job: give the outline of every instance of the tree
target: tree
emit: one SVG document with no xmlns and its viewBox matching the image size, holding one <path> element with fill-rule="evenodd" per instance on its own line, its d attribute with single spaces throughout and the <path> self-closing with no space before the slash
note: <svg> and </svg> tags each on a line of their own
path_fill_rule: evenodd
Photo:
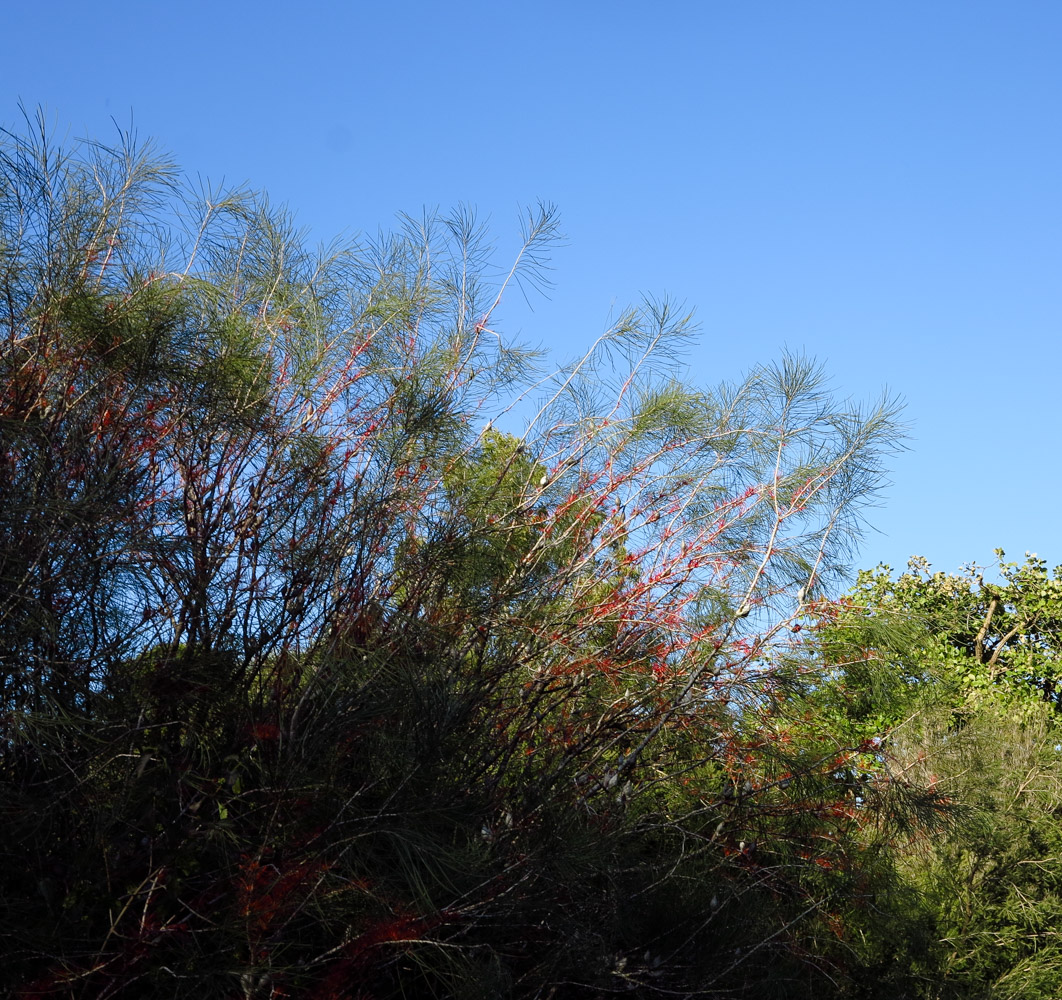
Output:
<svg viewBox="0 0 1062 1000">
<path fill-rule="evenodd" d="M 553 371 L 494 332 L 491 318 L 511 283 L 539 284 L 558 223 L 548 205 L 528 213 L 522 250 L 501 285 L 491 285 L 484 235 L 469 212 L 406 221 L 395 236 L 311 255 L 284 218 L 255 195 L 181 192 L 173 167 L 132 143 L 57 150 L 42 129 L 27 137 L 6 133 L 0 189 L 2 322 L 0 621 L 3 673 L 3 971 L 19 996 L 213 996 L 584 995 L 600 986 L 805 996 L 851 970 L 838 907 L 853 884 L 878 878 L 863 816 L 893 822 L 886 795 L 852 814 L 841 772 L 870 749 L 849 731 L 823 741 L 801 711 L 818 669 L 799 633 L 811 600 L 837 575 L 897 431 L 894 408 L 836 404 L 813 363 L 792 357 L 709 392 L 679 383 L 677 355 L 691 331 L 690 317 L 659 301 L 625 312 L 582 358 Z"/>
<path fill-rule="evenodd" d="M 902 862 L 909 882 L 927 909 L 936 942 L 928 997 L 1056 997 L 1062 989 L 1062 960 L 1057 933 L 1062 885 L 1053 861 L 1060 847 L 1059 809 L 1062 805 L 1062 786 L 1057 689 L 1061 570 L 1049 576 L 1044 561 L 1028 553 L 1024 564 L 1007 563 L 999 550 L 998 582 L 986 582 L 983 568 L 970 564 L 957 574 L 932 573 L 925 558 L 912 558 L 907 572 L 894 578 L 887 566 L 860 575 L 857 585 L 831 615 L 826 631 L 835 662 L 843 663 L 845 706 L 878 732 L 887 750 L 887 772 L 947 797 L 952 822 L 933 837 L 915 839 Z M 874 696 L 861 698 L 854 687 L 869 677 L 878 678 Z M 883 684 L 897 695 L 890 699 L 880 696 Z"/>
</svg>

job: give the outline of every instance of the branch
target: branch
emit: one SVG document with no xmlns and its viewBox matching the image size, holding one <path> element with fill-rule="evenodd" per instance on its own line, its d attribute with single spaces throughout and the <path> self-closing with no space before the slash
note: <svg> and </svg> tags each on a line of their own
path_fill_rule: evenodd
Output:
<svg viewBox="0 0 1062 1000">
<path fill-rule="evenodd" d="M 987 635 L 993 615 L 999 603 L 999 597 L 992 597 L 990 603 L 988 610 L 983 623 L 975 639 L 975 656 L 978 662 L 984 662 L 984 640 Z"/>
<path fill-rule="evenodd" d="M 1035 614 L 1032 618 L 1027 621 L 1023 621 L 1016 625 L 1002 637 L 993 650 L 992 654 L 986 665 L 993 669 L 997 664 L 1001 653 L 1003 649 L 1010 640 L 1021 631 L 1027 627 L 1032 625 L 1036 618 Z"/>
</svg>

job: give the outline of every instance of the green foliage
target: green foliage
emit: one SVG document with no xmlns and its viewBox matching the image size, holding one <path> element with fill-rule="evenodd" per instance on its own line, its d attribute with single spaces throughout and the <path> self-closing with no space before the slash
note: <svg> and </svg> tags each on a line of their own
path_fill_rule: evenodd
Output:
<svg viewBox="0 0 1062 1000">
<path fill-rule="evenodd" d="M 1055 997 L 1062 987 L 1058 924 L 1062 902 L 1062 879 L 1053 860 L 1059 856 L 1062 840 L 1058 819 L 1062 798 L 1062 759 L 1057 748 L 1058 726 L 1045 707 L 1020 719 L 992 703 L 967 716 L 960 731 L 940 723 L 923 735 L 930 779 L 945 787 L 961 809 L 954 832 L 929 846 L 912 863 L 912 875 L 934 907 L 943 951 L 943 972 L 952 989 L 943 995 L 962 996 L 977 988 L 994 997 Z"/>
<path fill-rule="evenodd" d="M 894 579 L 886 566 L 860 575 L 857 585 L 829 617 L 824 648 L 836 666 L 842 707 L 882 739 L 881 766 L 893 781 L 899 778 L 937 793 L 947 802 L 949 823 L 930 837 L 917 838 L 897 857 L 909 886 L 922 900 L 935 937 L 926 997 L 1057 997 L 1062 985 L 1057 925 L 1062 889 L 1055 860 L 1060 848 L 1062 777 L 1057 689 L 1059 616 L 1062 612 L 1062 583 L 1058 569 L 1049 577 L 1044 562 L 1031 554 L 1023 564 L 1005 563 L 1000 550 L 999 583 L 985 582 L 983 569 L 971 565 L 958 574 L 931 573 L 925 559 L 911 559 L 909 571 Z"/>
<path fill-rule="evenodd" d="M 893 581 L 887 566 L 861 574 L 851 600 L 885 612 L 900 610 L 924 629 L 919 660 L 947 679 L 970 705 L 993 700 L 1019 711 L 1040 701 L 1057 703 L 1062 605 L 1062 566 L 1049 575 L 1044 561 L 1030 554 L 1022 565 L 1004 562 L 1004 552 L 998 550 L 1000 583 L 985 582 L 983 569 L 971 564 L 958 574 L 932 573 L 925 559 L 912 559 L 909 570 Z"/>
</svg>

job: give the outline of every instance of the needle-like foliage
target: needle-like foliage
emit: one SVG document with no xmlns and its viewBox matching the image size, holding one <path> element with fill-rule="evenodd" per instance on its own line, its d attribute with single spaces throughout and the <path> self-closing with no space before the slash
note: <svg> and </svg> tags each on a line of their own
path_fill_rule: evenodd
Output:
<svg viewBox="0 0 1062 1000">
<path fill-rule="evenodd" d="M 505 293 L 543 288 L 558 221 L 549 205 L 528 214 L 516 262 L 499 270 L 471 213 L 404 221 L 395 234 L 310 253 L 285 216 L 256 195 L 184 190 L 172 166 L 125 138 L 116 150 L 85 143 L 60 152 L 42 131 L 5 136 L 0 167 L 0 796 L 0 935 L 6 980 L 17 997 L 304 997 L 690 995 L 808 996 L 858 980 L 865 963 L 849 898 L 867 900 L 893 877 L 882 845 L 918 812 L 884 788 L 853 794 L 858 769 L 875 770 L 875 751 L 854 723 L 830 732 L 812 713 L 834 668 L 801 633 L 815 602 L 840 572 L 900 428 L 888 401 L 864 410 L 832 398 L 816 365 L 793 356 L 714 389 L 683 384 L 675 362 L 693 329 L 687 312 L 653 299 L 628 312 L 581 357 L 553 369 L 491 325 Z"/>
</svg>

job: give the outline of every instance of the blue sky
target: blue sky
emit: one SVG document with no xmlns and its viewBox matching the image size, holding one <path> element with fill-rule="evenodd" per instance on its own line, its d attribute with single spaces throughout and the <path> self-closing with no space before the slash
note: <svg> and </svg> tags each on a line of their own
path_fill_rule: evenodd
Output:
<svg viewBox="0 0 1062 1000">
<path fill-rule="evenodd" d="M 886 387 L 906 400 L 911 450 L 897 458 L 857 563 L 903 565 L 914 552 L 951 571 L 967 560 L 989 562 L 997 545 L 1019 560 L 1027 548 L 1062 564 L 1059 455 L 1062 307 L 1062 4 L 1053 1 L 719 2 L 350 3 L 130 2 L 84 3 L 11 4 L 0 43 L 1 123 L 18 126 L 18 102 L 43 105 L 63 133 L 109 139 L 113 117 L 157 139 L 190 173 L 267 190 L 321 240 L 391 227 L 396 212 L 471 203 L 504 241 L 515 232 L 519 207 L 542 199 L 558 203 L 568 245 L 556 253 L 552 298 L 509 310 L 510 333 L 563 354 L 590 343 L 608 323 L 609 312 L 648 293 L 672 295 L 695 308 L 702 334 L 688 358 L 692 378 L 711 384 L 792 349 L 822 360 L 839 394 L 869 399 Z"/>
</svg>

